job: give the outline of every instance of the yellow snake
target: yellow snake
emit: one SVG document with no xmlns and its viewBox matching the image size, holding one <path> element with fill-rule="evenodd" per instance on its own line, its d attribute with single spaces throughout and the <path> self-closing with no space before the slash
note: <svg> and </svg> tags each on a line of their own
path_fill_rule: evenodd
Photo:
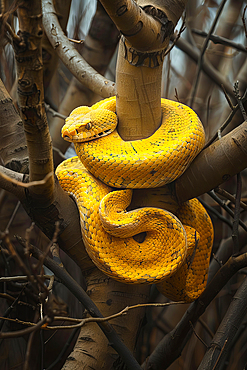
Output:
<svg viewBox="0 0 247 370">
<path fill-rule="evenodd" d="M 161 98 L 162 122 L 158 130 L 150 137 L 146 139 L 124 142 L 117 132 L 116 98 L 112 97 L 95 104 L 91 107 L 77 107 L 68 117 L 62 130 L 62 135 L 65 139 L 73 142 L 78 156 L 68 159 L 58 166 L 56 173 L 62 187 L 76 199 L 80 213 L 82 235 L 88 254 L 99 269 L 111 277 L 122 282 L 135 284 L 146 283 L 156 283 L 159 290 L 169 298 L 175 300 L 191 301 L 197 298 L 205 288 L 213 238 L 213 228 L 209 217 L 198 200 L 193 199 L 183 204 L 175 215 L 160 208 L 146 207 L 131 211 L 126 210 L 130 203 L 133 188 L 152 188 L 164 185 L 174 180 L 182 174 L 202 148 L 204 144 L 204 133 L 202 125 L 196 114 L 188 107 L 182 104 Z M 132 236 L 146 231 L 146 236 L 144 242 L 137 242 Z"/>
</svg>

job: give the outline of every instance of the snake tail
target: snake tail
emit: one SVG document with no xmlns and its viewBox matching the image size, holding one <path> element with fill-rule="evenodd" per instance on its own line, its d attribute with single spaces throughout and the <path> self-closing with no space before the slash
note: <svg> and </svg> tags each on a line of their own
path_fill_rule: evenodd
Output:
<svg viewBox="0 0 247 370">
<path fill-rule="evenodd" d="M 187 245 L 188 249 L 186 258 L 184 262 L 175 274 L 164 281 L 156 285 L 160 292 L 172 300 L 177 301 L 182 300 L 187 302 L 191 302 L 198 298 L 204 290 L 206 286 L 210 259 L 214 235 L 213 226 L 210 218 L 201 203 L 197 199 L 193 199 L 183 204 L 180 208 L 178 216 L 180 220 L 183 224 L 186 230 L 187 236 Z"/>
</svg>

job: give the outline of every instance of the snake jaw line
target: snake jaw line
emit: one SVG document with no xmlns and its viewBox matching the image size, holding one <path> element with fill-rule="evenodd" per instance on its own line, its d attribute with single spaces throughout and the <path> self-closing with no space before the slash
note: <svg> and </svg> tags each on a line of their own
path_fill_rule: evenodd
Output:
<svg viewBox="0 0 247 370">
<path fill-rule="evenodd" d="M 97 103 L 89 109 L 89 107 L 80 107 L 73 110 L 69 117 L 65 120 L 65 124 L 61 131 L 62 136 L 65 140 L 75 142 L 79 142 L 81 143 L 91 141 L 107 135 L 115 130 L 118 122 L 116 113 L 115 112 L 115 105 L 106 106 L 102 103 L 100 107 Z"/>
</svg>

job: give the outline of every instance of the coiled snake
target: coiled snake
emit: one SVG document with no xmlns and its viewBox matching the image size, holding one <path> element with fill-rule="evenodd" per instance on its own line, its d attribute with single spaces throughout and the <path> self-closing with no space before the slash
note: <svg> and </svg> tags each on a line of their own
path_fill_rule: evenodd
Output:
<svg viewBox="0 0 247 370">
<path fill-rule="evenodd" d="M 146 283 L 156 283 L 159 290 L 169 298 L 175 300 L 191 301 L 197 298 L 205 288 L 210 255 L 213 239 L 213 228 L 208 214 L 197 199 L 193 199 L 181 205 L 176 216 L 165 210 L 158 208 L 146 207 L 130 211 L 125 211 L 130 204 L 133 188 L 153 188 L 162 186 L 174 180 L 182 174 L 204 145 L 204 132 L 200 121 L 195 113 L 185 105 L 161 98 L 162 116 L 162 124 L 152 136 L 146 139 L 124 142 L 117 132 L 116 98 L 112 97 L 95 104 L 91 107 L 80 107 L 73 110 L 62 129 L 62 135 L 65 139 L 73 142 L 78 156 L 67 160 L 60 164 L 56 171 L 61 186 L 76 199 L 80 213 L 82 234 L 87 252 L 98 268 L 111 277 L 122 282 L 135 284 Z M 145 240 L 141 243 L 136 241 L 132 236 L 145 231 Z"/>
</svg>

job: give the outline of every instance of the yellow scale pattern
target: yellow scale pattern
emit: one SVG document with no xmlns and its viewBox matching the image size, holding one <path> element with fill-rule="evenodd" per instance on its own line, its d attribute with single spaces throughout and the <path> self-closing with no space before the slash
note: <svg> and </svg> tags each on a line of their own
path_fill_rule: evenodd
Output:
<svg viewBox="0 0 247 370">
<path fill-rule="evenodd" d="M 204 131 L 196 114 L 189 108 L 181 104 L 163 99 L 161 103 L 163 115 L 161 126 L 150 138 L 131 142 L 124 142 L 115 129 L 117 122 L 115 97 L 101 101 L 91 107 L 80 107 L 75 109 L 67 119 L 62 131 L 63 138 L 74 142 L 78 156 L 68 160 L 59 165 L 56 172 L 62 187 L 75 198 L 80 212 L 82 235 L 88 253 L 98 268 L 111 277 L 122 282 L 135 284 L 146 283 L 156 283 L 159 290 L 171 299 L 191 301 L 197 298 L 205 288 L 213 237 L 213 229 L 210 219 L 202 205 L 195 199 L 184 203 L 176 216 L 162 209 L 147 207 L 128 212 L 126 210 L 131 201 L 132 190 L 127 188 L 157 187 L 172 181 L 181 175 L 201 149 L 204 143 Z M 133 236 L 144 231 L 147 233 L 145 239 L 141 244 L 134 240 Z M 112 186 L 127 190 L 113 191 Z"/>
<path fill-rule="evenodd" d="M 159 129 L 150 137 L 146 139 L 125 142 L 121 138 L 116 130 L 106 136 L 102 137 L 98 140 L 82 142 L 88 133 L 84 130 L 76 134 L 75 127 L 80 130 L 81 113 L 79 108 L 73 111 L 62 130 L 62 135 L 69 137 L 74 143 L 77 154 L 84 165 L 94 176 L 110 186 L 118 188 L 148 188 L 159 187 L 173 181 L 183 173 L 203 147 L 205 138 L 202 125 L 195 112 L 188 107 L 180 103 L 162 99 L 161 101 L 162 113 L 162 123 Z M 98 133 L 105 116 L 105 122 L 110 122 L 114 127 L 114 121 L 112 115 L 116 109 L 115 97 L 107 99 L 102 103 L 98 103 L 93 106 L 91 111 L 86 115 L 84 119 L 91 116 L 93 135 Z M 99 118 L 95 120 L 96 113 Z M 106 125 L 102 130 L 106 130 Z"/>
</svg>

